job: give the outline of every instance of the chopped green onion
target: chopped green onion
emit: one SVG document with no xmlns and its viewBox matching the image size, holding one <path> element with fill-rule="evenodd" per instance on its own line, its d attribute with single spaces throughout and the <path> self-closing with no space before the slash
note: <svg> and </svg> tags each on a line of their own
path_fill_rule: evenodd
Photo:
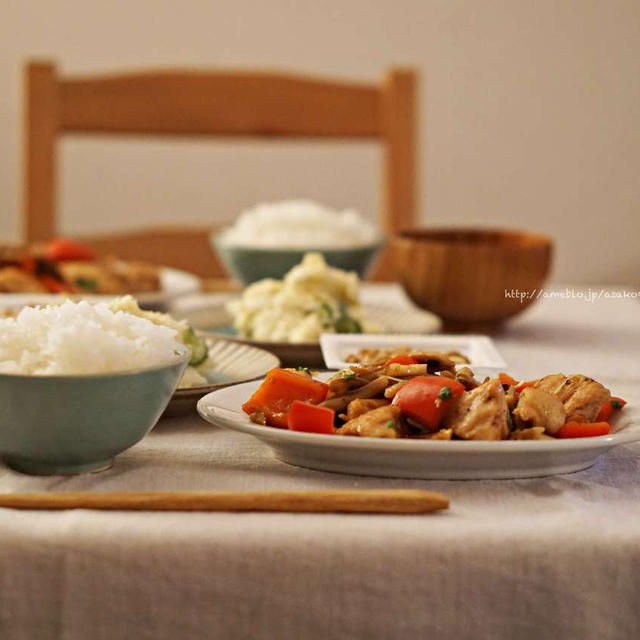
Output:
<svg viewBox="0 0 640 640">
<path fill-rule="evenodd" d="M 507 421 L 510 432 L 514 430 L 514 426 L 513 419 L 511 415 L 511 413 L 508 409 L 507 414 Z"/>
<path fill-rule="evenodd" d="M 442 400 L 447 400 L 451 398 L 451 391 L 449 387 L 445 385 L 440 391 L 438 395 L 438 397 Z"/>
<path fill-rule="evenodd" d="M 394 421 L 392 420 L 386 422 L 386 426 L 387 428 L 391 428 L 395 429 L 396 427 L 396 425 Z"/>
<path fill-rule="evenodd" d="M 96 281 L 92 279 L 81 277 L 75 279 L 75 284 L 83 289 L 90 291 L 95 291 L 98 285 Z"/>
<path fill-rule="evenodd" d="M 615 409 L 620 409 L 623 407 L 622 403 L 616 400 L 612 400 L 611 402 L 611 406 Z"/>
<path fill-rule="evenodd" d="M 297 369 L 299 371 L 308 374 L 310 374 L 310 370 L 309 367 L 303 366 L 298 366 Z"/>
<path fill-rule="evenodd" d="M 356 373 L 350 370 L 346 370 L 342 372 L 341 377 L 348 380 L 356 377 Z"/>
</svg>

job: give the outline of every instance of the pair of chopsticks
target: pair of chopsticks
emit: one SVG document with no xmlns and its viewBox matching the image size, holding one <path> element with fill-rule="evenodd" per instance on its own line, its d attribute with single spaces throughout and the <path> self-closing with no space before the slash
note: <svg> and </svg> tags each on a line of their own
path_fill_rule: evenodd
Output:
<svg viewBox="0 0 640 640">
<path fill-rule="evenodd" d="M 329 490 L 250 492 L 119 492 L 91 493 L 76 492 L 0 494 L 0 507 L 28 510 L 54 510 L 77 509 L 143 511 L 221 511 L 234 512 L 243 511 L 276 512 L 402 514 L 421 514 L 448 508 L 449 502 L 445 495 L 417 489 L 386 490 Z"/>
</svg>

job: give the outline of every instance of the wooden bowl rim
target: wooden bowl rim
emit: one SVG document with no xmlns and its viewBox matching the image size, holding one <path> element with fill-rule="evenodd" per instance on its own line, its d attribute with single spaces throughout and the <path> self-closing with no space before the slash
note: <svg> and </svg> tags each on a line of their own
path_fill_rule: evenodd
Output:
<svg viewBox="0 0 640 640">
<path fill-rule="evenodd" d="M 433 245 L 444 247 L 495 249 L 503 250 L 508 249 L 549 249 L 554 242 L 549 236 L 539 233 L 527 231 L 497 228 L 453 227 L 435 228 L 418 228 L 402 230 L 396 236 L 397 240 L 413 242 L 422 245 Z"/>
</svg>

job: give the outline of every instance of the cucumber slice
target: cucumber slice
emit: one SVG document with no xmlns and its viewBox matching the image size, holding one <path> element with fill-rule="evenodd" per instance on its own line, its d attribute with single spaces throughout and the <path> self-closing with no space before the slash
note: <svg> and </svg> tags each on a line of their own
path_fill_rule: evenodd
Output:
<svg viewBox="0 0 640 640">
<path fill-rule="evenodd" d="M 191 354 L 190 366 L 197 366 L 203 363 L 208 357 L 208 347 L 204 338 L 201 337 L 196 334 L 192 327 L 188 326 L 183 333 L 183 341 L 186 346 L 190 348 Z"/>
</svg>

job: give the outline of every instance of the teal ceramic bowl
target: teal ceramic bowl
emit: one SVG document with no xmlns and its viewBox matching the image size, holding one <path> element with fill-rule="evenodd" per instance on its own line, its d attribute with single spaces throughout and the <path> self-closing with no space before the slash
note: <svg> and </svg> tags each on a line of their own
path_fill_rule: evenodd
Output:
<svg viewBox="0 0 640 640">
<path fill-rule="evenodd" d="M 111 466 L 115 456 L 139 442 L 153 427 L 169 402 L 188 363 L 191 354 L 186 350 L 170 364 L 140 370 L 93 375 L 55 376 L 0 375 L 0 453 L 9 467 L 22 472 L 37 475 L 70 474 L 98 471 Z"/>
<path fill-rule="evenodd" d="M 293 249 L 259 248 L 227 245 L 220 241 L 220 233 L 216 233 L 211 236 L 211 243 L 217 254 L 229 272 L 236 278 L 246 285 L 264 278 L 282 279 L 290 269 L 300 263 L 307 252 L 314 251 L 321 253 L 329 265 L 347 271 L 355 271 L 360 278 L 364 278 L 376 255 L 382 246 L 382 242 L 358 247 L 341 249 Z"/>
</svg>

